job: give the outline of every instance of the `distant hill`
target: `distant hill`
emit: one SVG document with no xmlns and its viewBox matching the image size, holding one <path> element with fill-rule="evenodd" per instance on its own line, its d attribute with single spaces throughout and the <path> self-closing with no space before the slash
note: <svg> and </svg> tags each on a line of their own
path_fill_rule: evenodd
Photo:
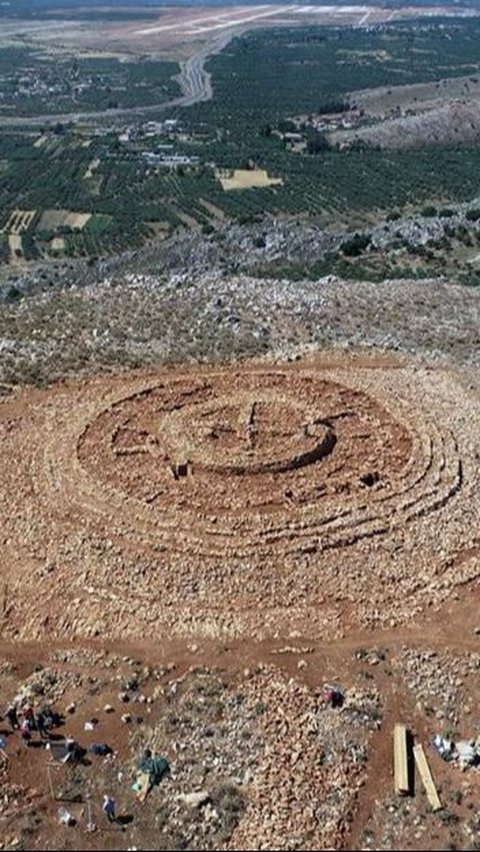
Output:
<svg viewBox="0 0 480 852">
<path fill-rule="evenodd" d="M 477 145 L 480 141 L 480 99 L 473 99 L 469 101 L 456 101 L 418 114 L 384 120 L 375 125 L 354 131 L 333 133 L 331 137 L 333 142 L 352 144 L 361 141 L 368 145 L 385 149 L 409 149 L 430 146 L 452 147 Z"/>
</svg>

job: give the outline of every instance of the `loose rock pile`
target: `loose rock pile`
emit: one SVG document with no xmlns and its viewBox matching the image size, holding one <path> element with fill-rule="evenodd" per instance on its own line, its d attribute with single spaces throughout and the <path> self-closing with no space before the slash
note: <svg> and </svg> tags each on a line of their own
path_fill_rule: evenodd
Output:
<svg viewBox="0 0 480 852">
<path fill-rule="evenodd" d="M 419 709 L 438 721 L 432 723 L 441 731 L 454 728 L 464 716 L 468 717 L 475 709 L 475 699 L 471 696 L 476 696 L 480 687 L 480 654 L 455 654 L 447 651 L 441 652 L 405 648 L 394 662 L 394 668 L 403 678 L 415 697 Z"/>
<path fill-rule="evenodd" d="M 160 797 L 162 805 L 155 818 L 163 847 L 168 842 L 191 848 L 265 849 L 338 848 L 352 816 L 357 792 L 365 780 L 369 742 L 382 717 L 382 709 L 378 691 L 347 690 L 343 709 L 333 709 L 304 684 L 287 676 L 274 666 L 260 665 L 238 684 L 224 682 L 218 672 L 208 669 L 189 672 L 164 689 L 161 700 L 167 704 L 162 722 L 144 734 L 142 745 L 171 758 L 171 774 L 146 801 L 147 810 Z"/>
<path fill-rule="evenodd" d="M 370 723 L 376 725 L 381 717 L 380 699 L 375 690 L 369 694 L 359 691 L 348 692 L 343 710 L 337 710 L 318 700 L 307 687 L 270 669 L 254 678 L 249 684 L 249 694 L 261 699 L 264 712 L 259 718 L 267 745 L 265 756 L 258 769 L 249 792 L 249 807 L 245 817 L 232 839 L 231 849 L 338 848 L 348 827 L 358 789 L 364 783 Z"/>
</svg>

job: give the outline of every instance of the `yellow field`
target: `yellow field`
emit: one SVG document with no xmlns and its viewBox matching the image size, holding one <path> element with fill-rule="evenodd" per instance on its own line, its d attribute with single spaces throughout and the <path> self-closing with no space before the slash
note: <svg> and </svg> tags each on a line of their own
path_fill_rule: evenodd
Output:
<svg viewBox="0 0 480 852">
<path fill-rule="evenodd" d="M 12 233 L 8 235 L 8 242 L 10 253 L 10 261 L 13 262 L 20 260 L 15 252 L 19 251 L 23 257 L 22 239 L 20 235 Z"/>
<path fill-rule="evenodd" d="M 91 218 L 92 217 L 92 213 L 69 213 L 66 218 L 65 224 L 70 227 L 74 229 L 82 230 L 86 225 Z"/>
<path fill-rule="evenodd" d="M 87 170 L 84 175 L 84 179 L 88 180 L 92 178 L 94 174 L 94 173 L 100 164 L 100 159 L 98 158 L 94 158 L 90 163 Z"/>
<path fill-rule="evenodd" d="M 65 248 L 65 242 L 64 238 L 60 237 L 56 237 L 52 239 L 50 243 L 50 247 L 52 251 L 63 251 Z"/>
<path fill-rule="evenodd" d="M 266 170 L 260 169 L 237 169 L 233 170 L 216 170 L 216 177 L 220 180 L 222 187 L 225 191 L 237 190 L 266 187 L 274 185 L 283 185 L 283 178 L 270 178 Z"/>
<path fill-rule="evenodd" d="M 39 226 L 41 230 L 54 230 L 62 226 L 67 226 L 76 230 L 82 230 L 91 218 L 92 214 L 88 213 L 76 213 L 66 210 L 46 210 L 42 215 Z"/>
</svg>

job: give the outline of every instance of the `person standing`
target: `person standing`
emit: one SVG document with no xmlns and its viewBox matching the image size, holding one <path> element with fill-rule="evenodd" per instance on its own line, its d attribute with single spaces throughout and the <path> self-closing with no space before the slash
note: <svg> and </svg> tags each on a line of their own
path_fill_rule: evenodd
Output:
<svg viewBox="0 0 480 852">
<path fill-rule="evenodd" d="M 23 712 L 22 710 L 24 719 L 28 722 L 30 726 L 30 730 L 35 730 L 36 728 L 34 708 L 30 703 L 24 707 Z"/>
<path fill-rule="evenodd" d="M 10 704 L 7 709 L 5 715 L 8 720 L 13 731 L 18 730 L 20 726 L 18 718 L 17 711 L 15 704 Z"/>
<path fill-rule="evenodd" d="M 40 735 L 41 739 L 48 739 L 49 735 L 46 723 L 46 717 L 42 711 L 37 714 L 37 720 L 36 718 L 37 725 L 37 729 Z"/>
<path fill-rule="evenodd" d="M 107 817 L 109 822 L 112 823 L 116 822 L 116 817 L 115 813 L 116 803 L 114 798 L 108 795 L 104 795 L 102 809 Z"/>
<path fill-rule="evenodd" d="M 28 719 L 24 719 L 21 726 L 20 730 L 21 732 L 21 736 L 23 741 L 27 747 L 30 745 L 32 738 L 30 721 Z"/>
</svg>

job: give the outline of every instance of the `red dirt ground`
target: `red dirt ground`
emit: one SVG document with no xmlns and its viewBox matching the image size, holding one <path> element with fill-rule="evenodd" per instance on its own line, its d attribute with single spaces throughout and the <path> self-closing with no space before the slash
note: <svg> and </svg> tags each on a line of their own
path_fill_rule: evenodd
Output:
<svg viewBox="0 0 480 852">
<path fill-rule="evenodd" d="M 143 810 L 117 772 L 128 773 L 142 742 L 182 709 L 169 686 L 180 678 L 189 712 L 196 713 L 195 671 L 220 672 L 234 703 L 239 689 L 248 701 L 237 720 L 248 718 L 254 735 L 264 738 L 252 780 L 240 785 L 250 805 L 228 841 L 209 834 L 208 822 L 197 828 L 209 848 L 249 848 L 252 842 L 267 848 L 372 848 L 367 839 L 415 850 L 462 843 L 478 790 L 478 773 L 443 763 L 427 744 L 432 734 L 450 728 L 463 737 L 474 736 L 480 683 L 478 603 L 479 549 L 479 402 L 475 390 L 452 370 L 426 368 L 409 361 L 332 353 L 288 364 L 259 362 L 228 368 L 190 368 L 131 373 L 58 385 L 45 391 L 18 392 L 0 403 L 0 439 L 3 591 L 0 690 L 5 705 L 40 663 L 65 682 L 59 697 L 50 698 L 62 710 L 74 699 L 78 709 L 63 728 L 85 744 L 106 740 L 115 751 L 115 761 L 84 769 L 80 784 L 83 803 L 70 806 L 80 821 L 75 830 L 57 827 L 58 802 L 49 800 L 46 751 L 21 747 L 15 736 L 8 736 L 9 766 L 3 781 L 4 847 L 45 848 L 169 848 L 173 835 L 155 841 L 156 813 L 162 802 L 187 831 L 175 795 L 198 788 L 183 763 L 171 785 L 154 792 Z M 392 801 L 391 729 L 397 720 L 408 724 L 425 747 L 450 817 L 432 816 L 421 793 L 404 806 Z M 85 834 L 85 796 L 91 795 L 97 807 L 107 786 L 134 820 L 125 833 L 108 830 L 97 811 L 98 833 Z M 347 716 L 328 716 L 317 696 L 325 683 L 339 683 L 347 692 L 349 706 L 366 707 L 378 695 L 381 727 Z M 117 677 L 132 669 L 144 672 L 141 689 L 152 703 L 142 705 L 143 723 L 137 728 L 121 724 L 120 713 L 140 705 L 119 705 Z M 180 767 L 182 754 L 196 749 L 196 724 L 161 742 L 173 767 Z M 366 751 L 366 764 L 351 764 L 342 740 Z M 316 748 L 333 741 L 332 764 L 317 762 Z M 94 715 L 100 718 L 99 730 L 87 735 L 82 724 Z M 316 726 L 314 735 L 304 728 L 302 708 Z M 322 799 L 333 824 L 319 817 Z M 296 773 L 282 774 L 289 760 L 295 761 Z M 116 706 L 111 717 L 102 711 L 106 702 Z M 255 715 L 258 704 L 266 703 L 265 717 Z M 24 788 L 15 801 L 15 784 Z M 215 723 L 213 741 L 222 728 Z"/>
</svg>

